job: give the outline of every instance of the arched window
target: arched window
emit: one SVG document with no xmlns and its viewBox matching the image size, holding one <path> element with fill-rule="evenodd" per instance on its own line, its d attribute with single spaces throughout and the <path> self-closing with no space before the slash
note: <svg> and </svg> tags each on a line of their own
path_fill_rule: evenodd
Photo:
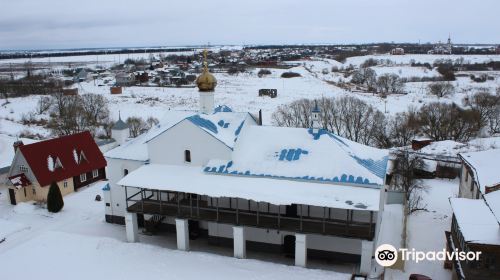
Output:
<svg viewBox="0 0 500 280">
<path fill-rule="evenodd" d="M 190 163 L 191 161 L 191 155 L 190 150 L 185 150 L 184 154 L 185 160 L 184 158 L 185 162 L 186 162 Z"/>
<path fill-rule="evenodd" d="M 126 176 L 127 176 L 129 172 L 128 169 L 124 169 L 123 173 L 125 177 Z"/>
</svg>

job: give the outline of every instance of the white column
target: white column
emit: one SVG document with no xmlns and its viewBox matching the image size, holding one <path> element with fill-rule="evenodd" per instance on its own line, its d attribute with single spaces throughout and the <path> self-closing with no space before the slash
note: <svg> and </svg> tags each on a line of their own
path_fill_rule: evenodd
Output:
<svg viewBox="0 0 500 280">
<path fill-rule="evenodd" d="M 189 235 L 188 220 L 186 219 L 175 219 L 176 225 L 177 244 L 178 250 L 187 251 L 189 251 Z"/>
<path fill-rule="evenodd" d="M 303 234 L 296 233 L 295 236 L 296 240 L 295 241 L 295 265 L 298 266 L 302 267 L 306 267 L 307 263 L 307 235 Z"/>
<path fill-rule="evenodd" d="M 138 229 L 137 214 L 135 213 L 131 213 L 127 212 L 125 215 L 126 233 L 128 243 L 129 242 L 137 242 L 139 241 L 138 234 Z"/>
<path fill-rule="evenodd" d="M 246 240 L 245 231 L 244 227 L 240 226 L 233 226 L 233 238 L 234 246 L 233 244 L 234 250 L 234 257 L 242 259 L 246 258 Z"/>
<path fill-rule="evenodd" d="M 372 258 L 373 252 L 373 243 L 372 241 L 362 240 L 361 253 L 360 273 L 364 275 L 368 275 L 370 273 L 371 269 Z"/>
</svg>

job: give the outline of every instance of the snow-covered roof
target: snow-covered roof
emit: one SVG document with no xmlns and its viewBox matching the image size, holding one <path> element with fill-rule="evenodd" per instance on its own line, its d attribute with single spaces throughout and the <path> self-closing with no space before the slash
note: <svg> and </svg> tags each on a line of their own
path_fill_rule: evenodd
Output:
<svg viewBox="0 0 500 280">
<path fill-rule="evenodd" d="M 187 120 L 222 142 L 232 149 L 244 123 L 249 115 L 248 113 L 234 112 L 227 106 L 220 106 L 215 109 L 214 114 L 200 114 L 196 111 L 182 111 L 172 110 L 168 111 L 160 121 L 159 124 L 146 133 L 135 138 L 105 153 L 105 157 L 110 158 L 124 159 L 146 161 L 149 159 L 147 147 L 147 143 L 158 136 L 182 121 Z"/>
<path fill-rule="evenodd" d="M 354 142 L 322 130 L 316 132 L 311 129 L 262 126 L 250 126 L 244 130 L 235 146 L 231 161 L 226 161 L 214 159 L 209 162 L 204 170 L 210 173 L 225 173 L 242 175 L 318 181 L 336 184 L 340 183 L 366 185 L 383 185 L 388 159 L 388 151 L 370 147 Z"/>
<path fill-rule="evenodd" d="M 483 244 L 500 245 L 500 230 L 498 222 L 488 206 L 486 204 L 484 200 L 480 199 L 452 198 L 450 200 L 451 206 L 461 232 L 466 242 L 478 244 Z"/>
<path fill-rule="evenodd" d="M 498 161 L 500 158 L 500 149 L 491 149 L 493 150 L 488 150 L 477 152 L 464 153 L 459 155 L 472 167 L 475 174 L 475 178 L 478 185 L 482 193 L 485 193 L 485 188 L 495 186 L 500 184 L 500 175 L 498 167 Z"/>
<path fill-rule="evenodd" d="M 484 195 L 484 198 L 487 204 L 491 210 L 500 225 L 500 191 L 494 191 Z"/>
<path fill-rule="evenodd" d="M 226 175 L 214 175 L 203 172 L 201 167 L 147 164 L 130 173 L 119 181 L 117 185 L 192 193 L 214 197 L 232 197 L 253 200 L 259 202 L 266 202 L 277 205 L 285 205 L 298 204 L 345 209 L 379 211 L 380 190 L 376 189 L 342 185 L 336 186 L 313 182 L 304 182 L 265 178 L 260 178 Z"/>
<path fill-rule="evenodd" d="M 191 121 L 191 122 L 222 142 L 229 147 L 233 148 L 242 128 L 247 117 L 249 116 L 248 113 L 244 113 L 228 112 L 220 111 L 222 112 L 216 112 L 208 115 L 204 114 L 198 114 L 188 117 L 187 120 Z"/>
<path fill-rule="evenodd" d="M 121 145 L 105 153 L 104 156 L 107 158 L 124 159 L 128 160 L 147 161 L 149 158 L 147 146 L 147 141 L 155 137 L 164 131 L 186 118 L 197 113 L 194 111 L 181 111 L 171 110 L 166 112 L 164 116 L 160 121 L 158 125 L 150 129 L 148 132 L 128 141 Z"/>
<path fill-rule="evenodd" d="M 420 153 L 434 155 L 439 155 L 456 156 L 459 152 L 463 151 L 463 148 L 467 147 L 467 144 L 465 144 L 450 140 L 445 140 L 443 141 L 435 141 L 419 150 L 417 151 Z"/>
</svg>

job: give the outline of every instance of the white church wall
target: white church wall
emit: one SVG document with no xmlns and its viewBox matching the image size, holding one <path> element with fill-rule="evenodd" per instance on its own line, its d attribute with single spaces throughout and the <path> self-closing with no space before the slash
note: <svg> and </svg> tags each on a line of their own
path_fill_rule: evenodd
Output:
<svg viewBox="0 0 500 280">
<path fill-rule="evenodd" d="M 116 184 L 119 180 L 123 178 L 125 170 L 128 170 L 129 173 L 135 170 L 145 163 L 141 161 L 137 161 L 120 159 L 106 158 L 108 164 L 106 170 L 107 177 L 110 183 L 111 193 L 110 197 L 111 199 L 110 203 L 111 205 L 111 215 L 118 216 L 124 216 L 126 211 L 125 206 L 125 192 L 124 188 Z M 129 187 L 129 191 L 132 193 L 133 189 Z"/>
<path fill-rule="evenodd" d="M 232 151 L 229 147 L 203 130 L 192 123 L 188 120 L 184 120 L 158 136 L 148 143 L 148 149 L 150 162 L 154 164 L 185 165 L 189 165 L 202 166 L 207 164 L 210 159 L 223 159 L 230 160 Z M 191 155 L 191 163 L 185 162 L 184 150 L 189 150 Z"/>
</svg>

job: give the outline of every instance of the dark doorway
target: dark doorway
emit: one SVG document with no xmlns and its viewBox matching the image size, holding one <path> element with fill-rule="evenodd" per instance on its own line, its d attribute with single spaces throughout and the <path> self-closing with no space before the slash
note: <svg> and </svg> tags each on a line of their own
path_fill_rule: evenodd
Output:
<svg viewBox="0 0 500 280">
<path fill-rule="evenodd" d="M 15 191 L 13 189 L 9 189 L 9 191 L 10 201 L 12 205 L 16 205 L 17 203 L 16 204 Z"/>
<path fill-rule="evenodd" d="M 286 208 L 286 217 L 297 217 L 297 204 L 293 204 L 291 205 L 287 205 Z"/>
<path fill-rule="evenodd" d="M 185 150 L 184 154 L 185 156 L 185 162 L 190 163 L 191 163 L 191 155 L 190 150 Z"/>
<path fill-rule="evenodd" d="M 200 232 L 199 221 L 192 220 L 188 220 L 189 232 L 189 238 L 190 240 L 194 240 L 198 238 L 200 236 Z"/>
<path fill-rule="evenodd" d="M 284 238 L 283 248 L 286 257 L 293 258 L 295 257 L 295 241 L 296 239 L 294 235 L 286 235 Z"/>
</svg>

